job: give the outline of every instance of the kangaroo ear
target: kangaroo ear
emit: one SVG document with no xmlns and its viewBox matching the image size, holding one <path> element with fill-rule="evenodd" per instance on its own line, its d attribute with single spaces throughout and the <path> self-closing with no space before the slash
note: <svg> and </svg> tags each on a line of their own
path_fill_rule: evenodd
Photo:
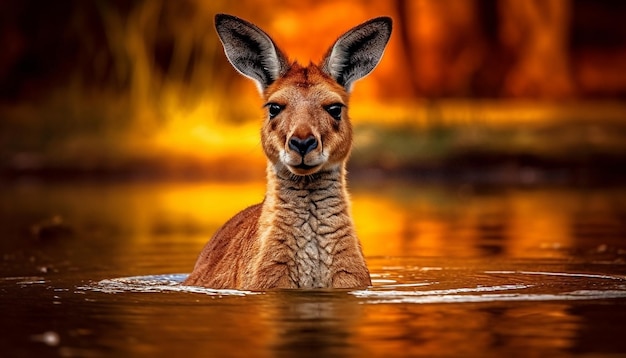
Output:
<svg viewBox="0 0 626 358">
<path fill-rule="evenodd" d="M 392 20 L 388 17 L 378 17 L 359 25 L 342 35 L 328 51 L 322 63 L 322 69 L 333 78 L 349 92 L 350 92 L 352 85 L 355 81 L 369 74 L 377 65 L 381 58 L 392 31 Z"/>
<path fill-rule="evenodd" d="M 262 93 L 266 87 L 275 81 L 278 77 L 286 72 L 288 68 L 287 61 L 285 57 L 266 33 L 253 24 L 234 16 L 223 14 L 217 14 L 215 17 L 215 24 L 217 32 L 224 48 L 225 53 L 229 61 L 237 71 L 255 81 L 260 92 Z"/>
</svg>

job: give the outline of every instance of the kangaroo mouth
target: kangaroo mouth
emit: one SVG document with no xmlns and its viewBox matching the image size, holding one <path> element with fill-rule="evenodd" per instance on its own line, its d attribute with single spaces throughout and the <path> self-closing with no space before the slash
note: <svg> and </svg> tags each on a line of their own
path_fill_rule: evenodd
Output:
<svg viewBox="0 0 626 358">
<path fill-rule="evenodd" d="M 300 176 L 304 176 L 311 175 L 315 173 L 319 170 L 320 166 L 321 165 L 310 165 L 304 164 L 303 162 L 297 165 L 289 165 L 288 167 L 291 172 L 296 175 Z"/>
<path fill-rule="evenodd" d="M 307 171 L 312 169 L 318 166 L 310 166 L 303 163 L 293 167 L 302 170 L 307 170 Z"/>
<path fill-rule="evenodd" d="M 308 153 L 308 156 L 296 155 L 292 152 L 286 152 L 284 151 L 280 153 L 279 160 L 291 173 L 297 176 L 309 176 L 321 170 L 324 166 L 327 160 L 323 154 L 316 156 Z"/>
</svg>

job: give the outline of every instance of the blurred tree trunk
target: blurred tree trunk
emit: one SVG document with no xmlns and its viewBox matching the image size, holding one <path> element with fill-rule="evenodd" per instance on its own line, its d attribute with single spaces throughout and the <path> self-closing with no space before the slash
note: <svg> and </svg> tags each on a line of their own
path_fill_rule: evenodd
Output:
<svg viewBox="0 0 626 358">
<path fill-rule="evenodd" d="M 394 4 L 398 19 L 394 25 L 400 41 L 402 49 L 404 49 L 403 58 L 397 60 L 403 60 L 406 64 L 405 70 L 408 76 L 411 88 L 408 92 L 412 95 L 419 93 L 418 72 L 417 74 L 415 63 L 417 63 L 417 55 L 413 49 L 410 31 L 413 22 L 409 13 L 409 0 L 396 0 Z"/>
<path fill-rule="evenodd" d="M 575 94 L 575 88 L 572 79 L 569 57 L 569 33 L 571 5 L 569 0 L 501 0 L 499 4 L 500 24 L 500 39 L 505 49 L 513 54 L 514 62 L 504 80 L 502 91 L 505 96 L 544 98 L 564 98 Z"/>
<path fill-rule="evenodd" d="M 402 16 L 404 27 L 401 32 L 401 36 L 405 37 L 407 56 L 411 64 L 413 80 L 420 94 L 427 97 L 472 95 L 472 80 L 484 61 L 486 48 L 475 0 L 418 0 L 402 2 L 402 10 L 406 13 Z"/>
</svg>

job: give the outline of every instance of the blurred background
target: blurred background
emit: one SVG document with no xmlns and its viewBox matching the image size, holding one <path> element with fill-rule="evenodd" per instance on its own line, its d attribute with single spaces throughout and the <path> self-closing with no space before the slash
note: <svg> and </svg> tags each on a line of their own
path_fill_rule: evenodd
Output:
<svg viewBox="0 0 626 358">
<path fill-rule="evenodd" d="M 350 111 L 356 130 L 355 149 L 349 166 L 353 176 L 399 175 L 426 181 L 459 180 L 495 183 L 590 182 L 619 182 L 626 174 L 626 2 L 605 0 L 465 0 L 325 1 L 113 0 L 0 1 L 0 173 L 4 179 L 28 176 L 43 177 L 263 179 L 265 162 L 257 135 L 263 113 L 255 86 L 229 66 L 214 30 L 213 16 L 220 11 L 243 17 L 263 28 L 288 55 L 301 62 L 318 61 L 337 36 L 371 17 L 388 15 L 394 18 L 394 32 L 382 62 L 372 74 L 355 85 Z"/>
<path fill-rule="evenodd" d="M 498 356 L 519 356 L 520 348 L 536 356 L 625 356 L 625 314 L 623 294 L 626 263 L 626 0 L 167 0 L 0 0 L 0 304 L 6 329 L 0 329 L 0 351 L 6 356 L 125 356 L 190 352 L 234 352 L 246 347 L 267 356 L 309 352 L 330 356 L 399 354 L 464 356 L 469 352 L 502 352 Z M 227 61 L 214 29 L 214 15 L 221 12 L 237 15 L 262 27 L 289 56 L 302 62 L 317 61 L 338 36 L 359 23 L 383 14 L 394 18 L 394 30 L 383 59 L 371 75 L 355 84 L 349 108 L 356 135 L 348 170 L 354 224 L 378 290 L 430 291 L 442 300 L 434 304 L 372 304 L 341 292 L 318 295 L 287 293 L 233 297 L 125 292 L 122 296 L 84 291 L 85 285 L 117 277 L 190 272 L 205 242 L 236 212 L 263 199 L 265 191 L 265 160 L 258 136 L 265 110 L 253 83 L 236 72 Z M 493 303 L 454 303 L 460 297 L 494 297 Z M 573 300 L 578 292 L 597 292 L 607 299 Z M 483 290 L 497 285 L 502 291 Z"/>
</svg>

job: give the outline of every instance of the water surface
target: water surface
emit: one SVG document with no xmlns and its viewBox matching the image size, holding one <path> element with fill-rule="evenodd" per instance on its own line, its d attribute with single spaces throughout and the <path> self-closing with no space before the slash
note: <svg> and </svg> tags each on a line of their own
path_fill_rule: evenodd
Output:
<svg viewBox="0 0 626 358">
<path fill-rule="evenodd" d="M 4 323 L 0 346 L 7 356 L 263 356 L 515 356 L 626 355 L 626 342 L 622 337 L 626 324 L 626 190 L 619 188 L 479 188 L 465 185 L 444 187 L 416 185 L 402 182 L 352 183 L 353 213 L 373 277 L 373 287 L 366 290 L 285 290 L 258 292 L 193 288 L 180 285 L 204 243 L 225 220 L 243 207 L 262 200 L 264 183 L 93 183 L 49 184 L 25 182 L 3 185 L 0 217 L 2 221 L 0 297 Z"/>
</svg>

